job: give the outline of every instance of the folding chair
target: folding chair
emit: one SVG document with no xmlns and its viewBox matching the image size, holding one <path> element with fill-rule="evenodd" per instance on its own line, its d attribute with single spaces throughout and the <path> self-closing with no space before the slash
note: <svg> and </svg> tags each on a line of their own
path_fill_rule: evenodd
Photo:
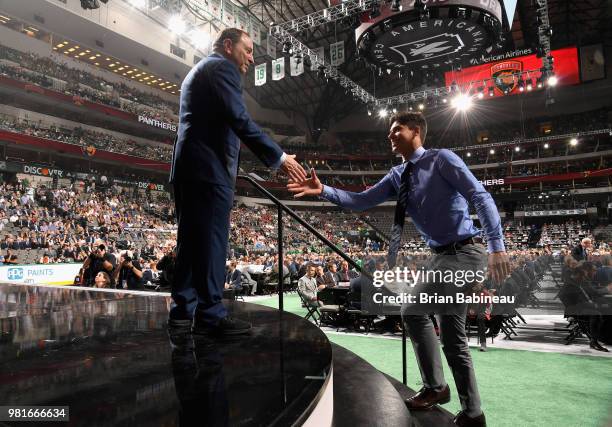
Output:
<svg viewBox="0 0 612 427">
<path fill-rule="evenodd" d="M 302 304 L 302 306 L 306 308 L 307 312 L 306 316 L 303 318 L 306 320 L 312 319 L 317 326 L 320 324 L 321 313 L 318 311 L 318 307 L 313 305 L 298 289 L 298 294 L 300 297 Z"/>
</svg>

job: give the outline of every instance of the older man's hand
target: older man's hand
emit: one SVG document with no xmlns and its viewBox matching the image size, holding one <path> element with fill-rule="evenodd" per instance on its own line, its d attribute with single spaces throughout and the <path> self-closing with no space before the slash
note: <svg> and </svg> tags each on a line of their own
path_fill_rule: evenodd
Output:
<svg viewBox="0 0 612 427">
<path fill-rule="evenodd" d="M 287 155 L 283 163 L 280 168 L 292 181 L 296 182 L 300 182 L 306 179 L 306 173 L 302 166 L 295 160 L 296 155 Z"/>
</svg>

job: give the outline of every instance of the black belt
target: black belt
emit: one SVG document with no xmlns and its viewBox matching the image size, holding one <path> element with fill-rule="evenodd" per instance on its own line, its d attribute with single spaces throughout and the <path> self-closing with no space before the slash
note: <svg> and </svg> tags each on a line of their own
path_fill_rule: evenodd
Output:
<svg viewBox="0 0 612 427">
<path fill-rule="evenodd" d="M 440 254 L 449 252 L 453 252 L 462 247 L 466 245 L 471 244 L 482 243 L 482 239 L 478 237 L 471 237 L 457 242 L 453 242 L 442 246 L 430 248 L 437 254 Z"/>
</svg>

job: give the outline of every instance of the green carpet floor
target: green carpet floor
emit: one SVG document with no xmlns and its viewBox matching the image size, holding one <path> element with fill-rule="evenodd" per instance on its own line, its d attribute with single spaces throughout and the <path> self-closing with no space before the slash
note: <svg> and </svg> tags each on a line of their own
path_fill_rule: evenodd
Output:
<svg viewBox="0 0 612 427">
<path fill-rule="evenodd" d="M 612 359 L 606 358 L 514 350 L 492 349 L 483 354 L 474 349 L 472 354 L 484 410 L 490 427 L 543 426 L 566 427 L 595 427 L 612 426 Z M 381 371 L 400 380 L 402 375 L 401 354 L 401 340 L 379 338 L 370 336 L 355 336 L 331 332 L 328 337 L 331 341 L 348 349 L 361 357 Z M 414 389 L 420 388 L 420 379 L 412 347 L 408 345 L 408 370 L 409 386 Z M 460 409 L 451 373 L 445 365 L 445 377 L 451 386 L 452 400 L 443 407 L 454 413 Z M 285 310 L 303 316 L 305 312 L 297 296 L 289 295 L 284 298 Z M 277 307 L 278 297 L 255 301 L 266 306 Z"/>
</svg>

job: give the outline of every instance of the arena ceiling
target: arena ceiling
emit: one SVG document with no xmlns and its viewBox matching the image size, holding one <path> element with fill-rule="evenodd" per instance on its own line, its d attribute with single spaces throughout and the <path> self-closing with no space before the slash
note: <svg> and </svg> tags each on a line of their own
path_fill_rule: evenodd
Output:
<svg viewBox="0 0 612 427">
<path fill-rule="evenodd" d="M 269 81 L 263 86 L 255 87 L 253 73 L 248 76 L 246 88 L 261 106 L 295 112 L 305 118 L 311 129 L 328 127 L 330 122 L 337 121 L 350 114 L 359 111 L 365 112 L 365 105 L 358 101 L 337 84 L 319 77 L 316 70 L 307 71 L 300 77 L 286 77 L 279 81 Z M 357 60 L 353 26 L 342 21 L 337 21 L 316 28 L 298 33 L 296 37 L 310 48 L 326 47 L 339 40 L 345 40 L 346 60 L 339 70 L 378 98 L 395 95 L 426 87 L 437 87 L 444 86 L 443 72 L 415 72 L 413 76 L 400 78 L 395 73 L 378 75 L 366 67 L 363 61 Z M 551 49 L 574 45 L 586 45 L 596 43 L 612 44 L 612 36 L 609 23 L 612 15 L 612 3 L 605 0 L 548 0 L 549 19 L 552 28 Z M 325 0 L 262 0 L 244 4 L 266 23 L 281 23 L 329 7 Z M 538 27 L 535 0 L 519 0 L 510 33 L 499 53 L 538 45 Z M 256 63 L 271 61 L 264 48 L 258 47 L 256 51 Z"/>
</svg>

